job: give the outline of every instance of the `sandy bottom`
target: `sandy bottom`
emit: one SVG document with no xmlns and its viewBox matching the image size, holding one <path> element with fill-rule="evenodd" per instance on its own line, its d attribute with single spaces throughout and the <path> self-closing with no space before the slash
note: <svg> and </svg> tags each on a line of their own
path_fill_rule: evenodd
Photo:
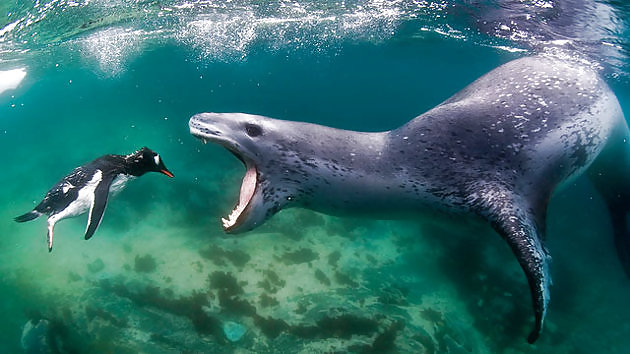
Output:
<svg viewBox="0 0 630 354">
<path fill-rule="evenodd" d="M 143 200 L 136 195 L 163 180 L 147 178 L 111 201 L 101 227 L 90 241 L 82 240 L 86 216 L 59 222 L 53 253 L 46 252 L 44 219 L 7 226 L 2 241 L 1 285 L 5 300 L 2 309 L 6 314 L 1 338 L 7 349 L 136 352 L 348 352 L 487 353 L 623 351 L 630 330 L 624 319 L 630 315 L 624 304 L 630 289 L 607 237 L 609 225 L 600 204 L 588 193 L 560 193 L 552 202 L 549 217 L 549 247 L 554 257 L 552 299 L 544 333 L 534 347 L 524 341 L 532 325 L 531 302 L 525 279 L 507 245 L 487 226 L 471 220 L 425 218 L 412 221 L 380 221 L 332 217 L 301 209 L 284 210 L 256 231 L 240 236 L 227 236 L 219 229 L 220 210 L 227 202 L 206 200 L 203 193 L 189 195 L 188 207 L 149 198 Z M 0 216 L 8 220 L 22 210 L 11 204 Z M 228 178 L 210 187 L 218 190 L 228 185 Z M 209 207 L 190 214 L 191 204 Z"/>
</svg>

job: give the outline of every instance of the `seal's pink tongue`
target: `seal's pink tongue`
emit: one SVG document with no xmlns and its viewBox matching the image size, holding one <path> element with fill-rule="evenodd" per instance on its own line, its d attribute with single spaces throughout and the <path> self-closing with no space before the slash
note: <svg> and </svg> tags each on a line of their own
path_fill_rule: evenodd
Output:
<svg viewBox="0 0 630 354">
<path fill-rule="evenodd" d="M 256 168 L 253 166 L 249 166 L 247 170 L 242 182 L 238 204 L 237 205 L 230 214 L 227 219 L 222 217 L 223 228 L 227 230 L 235 225 L 248 204 L 251 200 L 255 192 L 257 175 Z"/>
<path fill-rule="evenodd" d="M 253 166 L 248 168 L 242 182 L 240 193 L 239 206 L 245 207 L 249 202 L 253 196 L 255 190 L 256 184 L 256 170 Z"/>
</svg>

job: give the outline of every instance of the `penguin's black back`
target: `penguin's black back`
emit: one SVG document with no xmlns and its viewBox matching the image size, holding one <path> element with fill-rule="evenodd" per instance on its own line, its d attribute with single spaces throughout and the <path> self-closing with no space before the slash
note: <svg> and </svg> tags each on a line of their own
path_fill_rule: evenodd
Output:
<svg viewBox="0 0 630 354">
<path fill-rule="evenodd" d="M 50 215 L 67 208 L 70 203 L 78 198 L 79 192 L 93 177 L 99 169 L 104 176 L 115 175 L 125 172 L 125 160 L 123 156 L 119 155 L 104 155 L 84 165 L 77 167 L 69 174 L 64 177 L 49 190 L 39 205 L 35 207 L 36 211 Z M 72 188 L 69 188 L 71 184 Z"/>
</svg>

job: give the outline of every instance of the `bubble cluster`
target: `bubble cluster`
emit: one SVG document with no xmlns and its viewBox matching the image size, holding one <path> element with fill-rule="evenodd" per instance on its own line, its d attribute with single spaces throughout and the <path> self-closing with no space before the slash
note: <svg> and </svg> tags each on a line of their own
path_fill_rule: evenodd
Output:
<svg viewBox="0 0 630 354">
<path fill-rule="evenodd" d="M 310 47 L 316 50 L 321 50 L 345 40 L 362 41 L 382 41 L 394 36 L 401 21 L 422 17 L 429 13 L 443 10 L 444 6 L 428 1 L 377 0 L 328 2 L 312 1 L 288 1 L 284 0 L 265 2 L 237 1 L 157 1 L 153 2 L 86 0 L 81 1 L 53 0 L 49 1 L 37 1 L 32 8 L 24 7 L 9 11 L 5 26 L 0 22 L 0 52 L 14 51 L 24 48 L 37 51 L 61 44 L 78 44 L 87 58 L 98 58 L 100 68 L 109 73 L 120 72 L 128 59 L 133 57 L 140 43 L 162 44 L 166 42 L 183 44 L 192 48 L 203 58 L 230 60 L 247 57 L 253 46 L 259 44 L 270 50 Z"/>
<path fill-rule="evenodd" d="M 315 2 L 306 2 L 282 1 L 259 6 L 246 3 L 228 8 L 218 7 L 207 9 L 203 13 L 192 16 L 172 33 L 175 39 L 198 50 L 201 56 L 221 59 L 247 56 L 250 49 L 254 44 L 261 44 L 271 50 L 282 48 L 302 48 L 307 46 L 318 50 L 344 40 L 377 41 L 387 39 L 394 35 L 399 22 L 405 18 L 405 13 L 400 6 L 402 1 L 392 1 L 372 0 L 349 6 L 344 2 L 334 4 L 335 6 L 323 6 Z M 175 8 L 190 10 L 192 6 L 179 5 Z"/>
<path fill-rule="evenodd" d="M 82 52 L 84 57 L 89 60 L 92 59 L 96 60 L 101 71 L 108 76 L 114 76 L 119 74 L 123 71 L 126 64 L 130 59 L 141 53 L 143 46 L 144 31 L 121 28 L 110 28 L 91 34 L 82 41 Z"/>
</svg>

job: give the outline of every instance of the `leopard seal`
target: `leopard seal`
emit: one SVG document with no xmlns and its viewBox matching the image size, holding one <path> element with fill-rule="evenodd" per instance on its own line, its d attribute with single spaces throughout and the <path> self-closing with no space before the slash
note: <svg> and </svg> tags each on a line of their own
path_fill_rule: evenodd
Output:
<svg viewBox="0 0 630 354">
<path fill-rule="evenodd" d="M 533 303 L 534 325 L 527 342 L 534 343 L 541 333 L 550 297 L 549 254 L 544 244 L 547 204 L 555 189 L 587 171 L 601 192 L 611 212 L 618 251 L 625 269 L 629 270 L 630 239 L 625 216 L 629 208 L 630 156 L 628 146 L 628 128 L 616 96 L 594 69 L 579 62 L 538 55 L 508 62 L 484 75 L 442 103 L 398 128 L 382 132 L 361 132 L 344 130 L 302 122 L 280 120 L 243 113 L 202 113 L 194 115 L 189 122 L 190 133 L 204 142 L 218 143 L 236 155 L 246 167 L 238 202 L 230 215 L 222 219 L 224 230 L 229 233 L 239 233 L 255 228 L 283 208 L 302 207 L 337 215 L 368 213 L 383 218 L 403 213 L 417 213 L 430 210 L 473 215 L 489 223 L 509 245 L 526 275 Z"/>
</svg>

